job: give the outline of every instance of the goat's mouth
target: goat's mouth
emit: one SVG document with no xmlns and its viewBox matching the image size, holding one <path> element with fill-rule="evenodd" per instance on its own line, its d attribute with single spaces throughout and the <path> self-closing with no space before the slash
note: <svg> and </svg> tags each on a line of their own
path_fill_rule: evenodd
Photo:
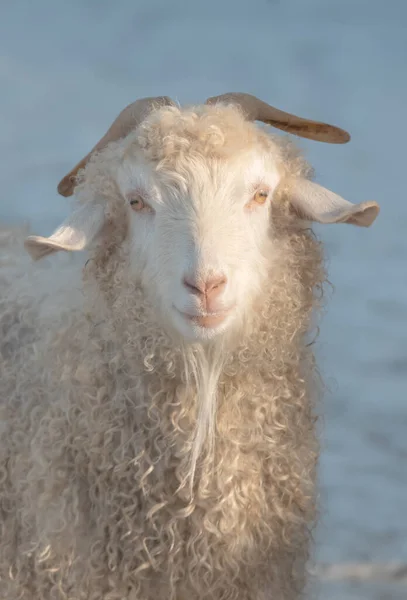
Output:
<svg viewBox="0 0 407 600">
<path fill-rule="evenodd" d="M 174 307 L 178 314 L 182 316 L 182 318 L 193 325 L 206 329 L 212 329 L 216 328 L 224 323 L 227 318 L 232 312 L 233 308 L 212 313 L 208 313 L 196 315 L 191 314 L 183 312 L 178 309 L 174 305 Z"/>
</svg>

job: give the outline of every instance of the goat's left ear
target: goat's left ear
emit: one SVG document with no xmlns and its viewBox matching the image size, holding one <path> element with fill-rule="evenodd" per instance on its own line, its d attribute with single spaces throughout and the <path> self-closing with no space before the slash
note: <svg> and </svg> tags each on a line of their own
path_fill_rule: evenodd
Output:
<svg viewBox="0 0 407 600">
<path fill-rule="evenodd" d="M 60 251 L 79 251 L 87 248 L 99 232 L 104 222 L 104 208 L 99 204 L 93 204 L 89 203 L 77 208 L 61 225 L 50 237 L 30 236 L 25 240 L 25 247 L 27 251 L 34 260 L 38 260 L 50 254 Z"/>
<path fill-rule="evenodd" d="M 301 178 L 292 178 L 285 182 L 284 189 L 290 201 L 293 210 L 303 219 L 326 224 L 335 223 L 346 223 L 364 227 L 370 226 L 374 221 L 379 213 L 380 207 L 376 202 L 372 201 L 363 202 L 359 204 L 352 204 L 333 192 L 311 181 Z"/>
</svg>

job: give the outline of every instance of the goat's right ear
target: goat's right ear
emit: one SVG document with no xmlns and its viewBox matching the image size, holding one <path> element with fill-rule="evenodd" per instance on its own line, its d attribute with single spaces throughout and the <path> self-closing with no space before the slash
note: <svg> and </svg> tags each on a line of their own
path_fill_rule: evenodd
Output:
<svg viewBox="0 0 407 600">
<path fill-rule="evenodd" d="M 26 239 L 24 245 L 27 251 L 34 260 L 38 260 L 46 256 L 59 251 L 79 251 L 87 248 L 99 232 L 104 222 L 104 208 L 99 204 L 89 203 L 77 208 L 61 225 L 50 237 L 30 236 Z"/>
</svg>

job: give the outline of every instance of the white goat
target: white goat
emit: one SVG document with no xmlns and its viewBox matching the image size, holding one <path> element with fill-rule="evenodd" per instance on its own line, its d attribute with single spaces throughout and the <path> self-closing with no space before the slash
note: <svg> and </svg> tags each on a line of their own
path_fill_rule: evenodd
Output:
<svg viewBox="0 0 407 600">
<path fill-rule="evenodd" d="M 329 143 L 346 142 L 350 136 L 338 128 L 288 115 L 246 94 L 230 94 L 209 100 L 204 106 L 181 109 L 165 98 L 141 100 L 126 108 L 92 152 L 59 184 L 62 195 L 76 194 L 77 200 L 71 215 L 51 237 L 28 236 L 26 248 L 35 260 L 59 251 L 89 250 L 83 271 L 74 265 L 29 268 L 17 253 L 22 233 L 5 231 L 2 238 L 6 266 L 0 271 L 3 299 L 0 306 L 1 356 L 0 410 L 2 423 L 0 481 L 0 597 L 9 600 L 294 600 L 304 588 L 310 529 L 314 521 L 314 479 L 318 450 L 315 435 L 316 368 L 307 335 L 314 310 L 319 307 L 324 276 L 321 248 L 309 228 L 309 221 L 371 225 L 379 210 L 375 202 L 353 205 L 309 180 L 310 169 L 289 142 L 257 128 L 251 121 L 260 120 L 293 133 Z"/>
</svg>

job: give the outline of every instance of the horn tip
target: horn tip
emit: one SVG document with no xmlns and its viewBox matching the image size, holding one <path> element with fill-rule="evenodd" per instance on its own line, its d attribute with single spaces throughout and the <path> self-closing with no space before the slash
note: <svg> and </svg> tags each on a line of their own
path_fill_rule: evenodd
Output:
<svg viewBox="0 0 407 600">
<path fill-rule="evenodd" d="M 338 128 L 338 141 L 343 144 L 348 143 L 350 140 L 351 142 L 351 136 L 347 131 Z"/>
<path fill-rule="evenodd" d="M 70 175 L 66 175 L 60 182 L 57 187 L 57 190 L 59 194 L 65 197 L 67 197 L 72 196 L 75 183 L 75 178 Z"/>
</svg>

